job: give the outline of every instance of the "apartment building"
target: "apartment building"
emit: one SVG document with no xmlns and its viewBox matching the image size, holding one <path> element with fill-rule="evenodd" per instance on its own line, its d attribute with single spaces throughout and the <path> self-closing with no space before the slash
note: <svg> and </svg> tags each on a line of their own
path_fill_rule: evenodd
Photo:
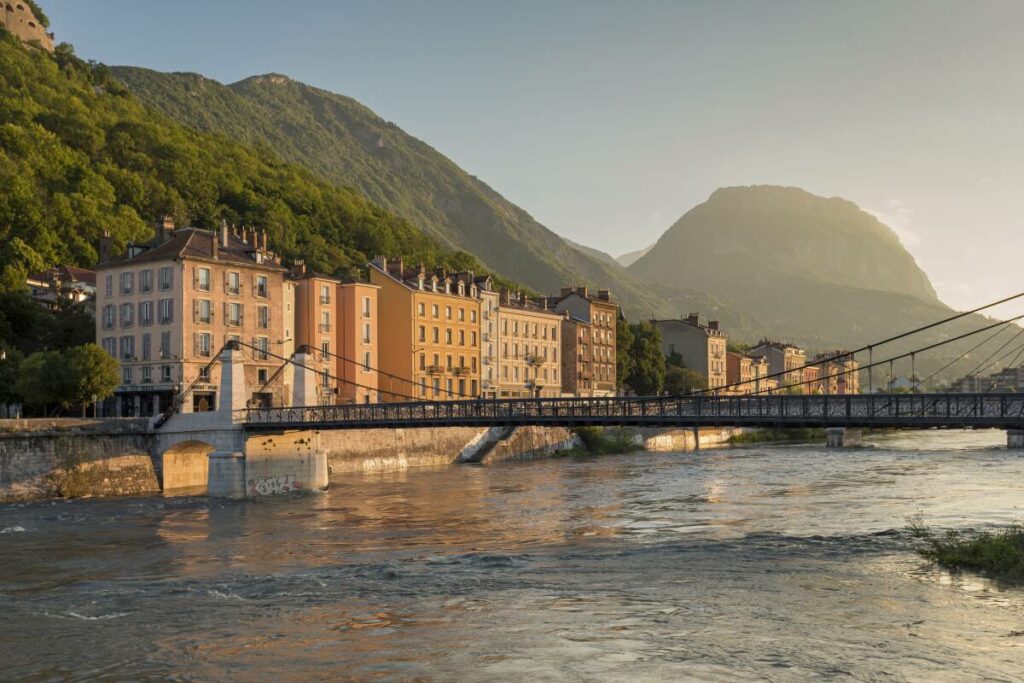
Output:
<svg viewBox="0 0 1024 683">
<path fill-rule="evenodd" d="M 591 294 L 587 286 L 563 287 L 559 296 L 541 299 L 542 307 L 568 316 L 571 337 L 565 337 L 567 323 L 563 322 L 563 336 L 561 345 L 562 361 L 562 392 L 584 396 L 614 396 L 617 392 L 617 323 L 620 313 L 619 307 L 614 301 L 609 290 L 599 290 L 596 295 Z M 567 368 L 574 376 L 565 377 Z M 573 358 L 565 359 L 567 353 Z M 585 343 L 586 348 L 580 348 Z"/>
<path fill-rule="evenodd" d="M 711 320 L 705 325 L 700 323 L 698 313 L 692 313 L 684 318 L 661 320 L 652 320 L 652 324 L 658 329 L 661 335 L 661 350 L 666 357 L 677 353 L 685 367 L 701 374 L 706 378 L 708 389 L 716 389 L 728 385 L 727 338 L 721 329 L 717 320 Z"/>
<path fill-rule="evenodd" d="M 792 344 L 764 339 L 748 352 L 748 355 L 764 358 L 768 362 L 769 375 L 773 375 L 779 383 L 779 390 L 786 391 L 789 386 L 794 391 L 802 391 L 804 378 L 802 368 L 807 362 L 806 351 Z"/>
<path fill-rule="evenodd" d="M 245 384 L 253 402 L 261 404 L 274 403 L 273 393 L 266 390 L 267 381 L 293 349 L 294 284 L 285 281 L 286 270 L 267 246 L 265 231 L 229 229 L 225 223 L 215 232 L 191 227 L 176 229 L 169 217 L 157 222 L 155 238 L 143 244 L 129 244 L 124 254 L 112 255 L 109 237 L 101 241 L 101 262 L 97 268 L 97 342 L 120 362 L 122 382 L 104 408 L 105 415 L 148 416 L 161 413 L 191 386 L 181 410 L 185 412 L 216 410 L 220 366 L 214 362 L 226 342 L 241 342 L 246 359 Z"/>
<path fill-rule="evenodd" d="M 499 370 L 498 353 L 500 346 L 498 337 L 499 323 L 500 293 L 492 288 L 490 277 L 485 276 L 477 276 L 476 281 L 478 295 L 481 301 L 481 325 L 480 329 L 481 347 L 481 397 L 491 399 L 497 398 Z"/>
<path fill-rule="evenodd" d="M 308 270 L 303 262 L 296 262 L 288 278 L 295 283 L 295 340 L 297 349 L 307 348 L 306 364 L 311 364 L 320 377 L 317 387 L 317 402 L 323 405 L 347 403 L 369 403 L 378 401 L 377 342 L 377 296 L 379 287 L 365 282 L 347 282 L 342 279 Z"/>
<path fill-rule="evenodd" d="M 564 315 L 544 308 L 544 301 L 535 304 L 524 294 L 505 290 L 500 293 L 498 313 L 498 364 L 497 397 L 502 398 L 556 397 L 562 395 L 560 349 L 560 329 Z"/>
<path fill-rule="evenodd" d="M 453 400 L 479 397 L 481 389 L 481 304 L 476 277 L 473 273 L 451 274 L 442 271 L 429 273 L 421 264 L 417 269 L 406 269 L 402 259 L 389 263 L 385 257 L 378 257 L 369 264 L 370 283 L 378 286 L 379 325 L 378 366 L 381 372 L 380 394 L 383 401 L 422 400 Z"/>
<path fill-rule="evenodd" d="M 833 395 L 840 394 L 856 394 L 860 393 L 859 365 L 850 352 L 843 350 L 816 354 L 812 362 L 818 369 L 818 393 Z"/>
<path fill-rule="evenodd" d="M 739 352 L 726 352 L 727 384 L 730 394 L 740 395 L 763 394 L 773 393 L 779 384 L 774 380 L 767 379 L 768 371 L 767 361 L 762 357 L 753 357 Z"/>
</svg>

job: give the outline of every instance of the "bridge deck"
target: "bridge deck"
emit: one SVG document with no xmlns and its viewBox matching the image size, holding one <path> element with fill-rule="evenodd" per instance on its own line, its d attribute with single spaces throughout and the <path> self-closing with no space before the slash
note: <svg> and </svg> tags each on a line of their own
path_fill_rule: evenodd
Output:
<svg viewBox="0 0 1024 683">
<path fill-rule="evenodd" d="M 662 427 L 728 426 L 792 428 L 815 427 L 989 428 L 1024 429 L 1024 394 L 876 394 L 858 395 L 694 396 L 476 400 L 248 409 L 244 429 L 251 431 L 272 431 L 284 429 L 335 429 L 460 426 L 607 426 L 620 425 Z"/>
</svg>

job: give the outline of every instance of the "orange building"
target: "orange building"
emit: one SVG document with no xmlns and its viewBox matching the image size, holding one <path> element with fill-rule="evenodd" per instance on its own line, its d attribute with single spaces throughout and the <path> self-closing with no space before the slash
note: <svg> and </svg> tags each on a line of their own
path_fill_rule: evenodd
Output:
<svg viewBox="0 0 1024 683">
<path fill-rule="evenodd" d="M 385 257 L 378 257 L 369 264 L 370 282 L 379 286 L 379 367 L 381 371 L 381 401 L 421 400 L 454 400 L 478 397 L 481 393 L 481 304 L 478 281 L 473 273 L 449 274 L 445 272 L 428 273 L 423 266 L 407 270 L 402 259 L 389 263 Z"/>
</svg>

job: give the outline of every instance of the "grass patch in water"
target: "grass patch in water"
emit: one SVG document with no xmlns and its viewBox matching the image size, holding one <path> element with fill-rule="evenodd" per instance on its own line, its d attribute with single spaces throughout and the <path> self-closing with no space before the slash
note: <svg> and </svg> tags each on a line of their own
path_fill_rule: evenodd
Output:
<svg viewBox="0 0 1024 683">
<path fill-rule="evenodd" d="M 622 454 L 633 452 L 641 449 L 640 445 L 636 443 L 634 430 L 623 427 L 617 427 L 605 429 L 598 427 L 582 427 L 572 430 L 579 439 L 583 446 L 570 449 L 559 450 L 553 454 L 557 457 Z"/>
<path fill-rule="evenodd" d="M 735 435 L 729 439 L 729 444 L 779 443 L 786 442 L 793 443 L 816 442 L 823 442 L 825 438 L 825 430 L 817 428 L 787 429 L 761 428 L 757 430 Z"/>
<path fill-rule="evenodd" d="M 968 569 L 1015 581 L 1024 581 L 1024 524 L 1016 524 L 990 531 L 964 532 L 953 530 L 937 535 L 924 525 L 921 515 L 909 519 L 907 528 L 912 536 L 924 542 L 924 547 L 918 549 L 918 553 L 924 558 L 948 569 Z"/>
</svg>

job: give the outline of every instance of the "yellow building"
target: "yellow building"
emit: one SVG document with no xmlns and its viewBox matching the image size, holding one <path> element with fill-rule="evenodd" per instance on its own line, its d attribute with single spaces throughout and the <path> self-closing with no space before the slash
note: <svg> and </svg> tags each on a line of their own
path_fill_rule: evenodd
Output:
<svg viewBox="0 0 1024 683">
<path fill-rule="evenodd" d="M 402 259 L 389 263 L 385 257 L 379 257 L 369 264 L 370 283 L 380 287 L 378 295 L 380 341 L 378 345 L 381 401 L 421 400 L 453 400 L 479 397 L 481 392 L 481 302 L 476 277 L 471 273 L 453 275 L 443 272 L 428 273 L 422 265 L 417 269 L 406 269 Z"/>
<path fill-rule="evenodd" d="M 562 315 L 543 306 L 532 302 L 525 295 L 502 291 L 498 308 L 498 362 L 497 396 L 503 398 L 558 397 L 562 394 L 560 377 L 559 340 Z"/>
</svg>

